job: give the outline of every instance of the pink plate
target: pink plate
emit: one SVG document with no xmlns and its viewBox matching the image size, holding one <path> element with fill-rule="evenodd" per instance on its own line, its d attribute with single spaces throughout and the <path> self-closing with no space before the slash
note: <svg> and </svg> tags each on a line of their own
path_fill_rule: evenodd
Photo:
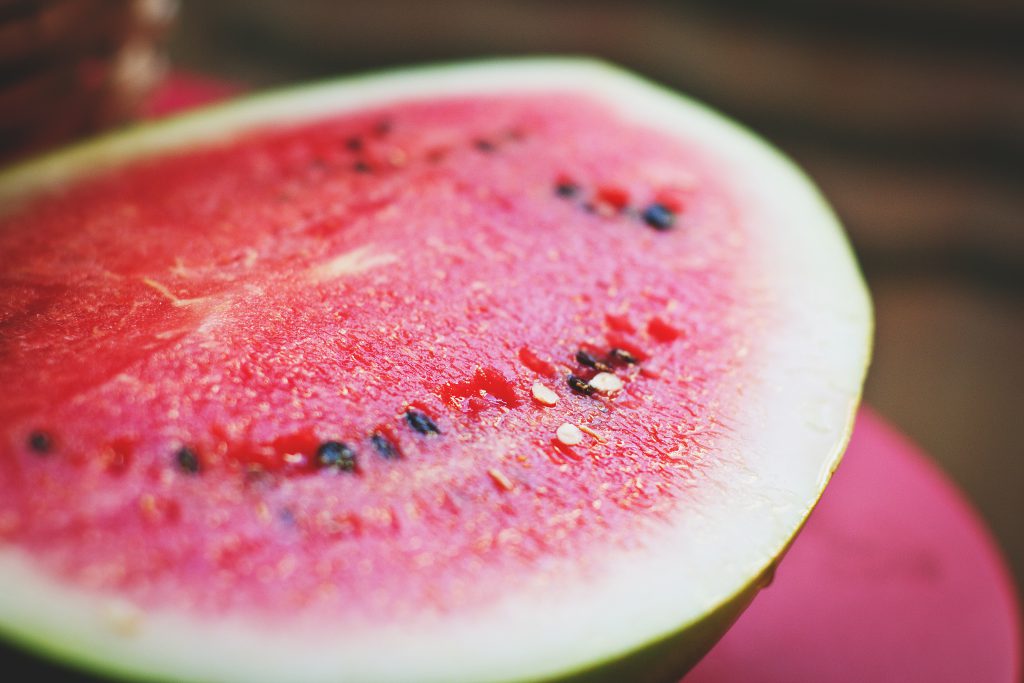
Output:
<svg viewBox="0 0 1024 683">
<path fill-rule="evenodd" d="M 870 410 L 862 410 L 846 457 L 813 515 L 781 565 L 771 587 L 762 593 L 711 653 L 686 678 L 684 683 L 773 683 L 898 681 L 902 683 L 1015 683 L 1021 674 L 1019 617 L 1012 584 L 1002 559 L 983 523 L 952 484 L 921 453 Z"/>
</svg>

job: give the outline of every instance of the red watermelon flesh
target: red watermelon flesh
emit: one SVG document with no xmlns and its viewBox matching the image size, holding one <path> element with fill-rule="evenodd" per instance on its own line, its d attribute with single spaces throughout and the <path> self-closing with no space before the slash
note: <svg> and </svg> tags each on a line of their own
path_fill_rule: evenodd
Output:
<svg viewBox="0 0 1024 683">
<path fill-rule="evenodd" d="M 147 603 L 188 602 L 212 611 L 239 606 L 278 609 L 325 603 L 354 611 L 460 605 L 485 600 L 516 574 L 550 557 L 584 557 L 591 544 L 629 543 L 637 528 L 688 502 L 688 486 L 719 431 L 739 359 L 749 347 L 749 266 L 730 200 L 707 161 L 666 136 L 621 123 L 589 101 L 521 96 L 407 103 L 280 130 L 259 131 L 222 145 L 131 165 L 20 208 L 0 226 L 4 310 L 0 384 L 18 389 L 0 395 L 5 450 L 0 491 L 1 538 L 26 547 L 73 581 L 125 592 Z M 325 442 L 343 442 L 355 455 L 354 471 L 318 466 L 317 450 Z M 621 392 L 585 394 L 599 368 L 621 379 Z M 591 429 L 579 445 L 564 445 L 555 436 L 563 421 Z M 531 397 L 537 381 L 560 397 L 550 408 Z M 643 213 L 664 215 L 673 225 L 652 228 Z M 416 430 L 407 416 L 427 416 Z"/>
<path fill-rule="evenodd" d="M 103 141 L 0 176 L 0 418 L 0 581 L 20 589 L 0 598 L 0 630 L 102 668 L 176 680 L 279 681 L 294 674 L 301 680 L 420 681 L 548 680 L 585 670 L 589 680 L 656 681 L 676 676 L 721 634 L 806 517 L 845 444 L 866 361 L 870 309 L 837 224 L 802 176 L 761 143 L 693 104 L 599 65 L 542 61 L 430 70 L 277 95 Z"/>
</svg>

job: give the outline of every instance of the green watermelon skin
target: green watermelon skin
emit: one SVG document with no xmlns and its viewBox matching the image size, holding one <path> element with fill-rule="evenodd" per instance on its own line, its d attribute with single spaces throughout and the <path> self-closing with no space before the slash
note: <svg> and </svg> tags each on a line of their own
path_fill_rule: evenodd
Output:
<svg viewBox="0 0 1024 683">
<path fill-rule="evenodd" d="M 0 601 L 0 623 L 13 637 L 117 674 L 172 680 L 275 680 L 276 655 L 239 664 L 239 654 L 281 638 L 309 664 L 305 680 L 671 680 L 690 667 L 743 609 L 814 503 L 846 440 L 867 353 L 868 308 L 834 221 L 799 175 L 732 128 L 785 181 L 756 197 L 734 177 L 735 161 L 698 136 L 676 134 L 608 104 L 603 87 L 648 89 L 603 67 L 554 63 L 594 80 L 577 94 L 534 84 L 539 64 L 481 66 L 385 77 L 242 103 L 101 142 L 9 172 L 0 181 L 0 381 L 20 389 L 0 397 L 0 571 L 24 583 L 24 559 L 44 577 L 38 595 L 69 593 L 73 626 L 60 633 L 61 607 L 23 621 L 26 605 Z M 788 427 L 748 394 L 774 395 L 787 363 L 798 368 L 791 399 L 808 425 L 805 462 L 758 470 Z M 798 193 L 821 243 L 789 248 L 791 227 L 751 219 L 758 201 Z M 198 619 L 234 655 L 214 662 L 155 642 L 187 632 Z M 820 295 L 834 312 L 789 299 L 812 275 L 826 279 Z M 804 267 L 783 288 L 776 256 Z M 639 567 L 650 557 L 662 580 L 647 590 Z M 410 662 L 386 662 L 387 642 L 400 642 Z M 809 331 L 810 354 L 785 350 Z M 754 536 L 746 555 L 729 534 Z M 352 642 L 335 655 L 323 651 L 340 637 Z M 827 276 L 807 259 L 840 266 Z M 768 445 L 746 446 L 759 430 Z M 566 439 L 563 424 L 583 429 Z"/>
</svg>

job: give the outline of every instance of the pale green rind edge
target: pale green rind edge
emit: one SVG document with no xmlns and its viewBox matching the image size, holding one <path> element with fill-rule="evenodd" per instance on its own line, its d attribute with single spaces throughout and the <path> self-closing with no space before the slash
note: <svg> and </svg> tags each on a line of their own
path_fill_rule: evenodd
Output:
<svg viewBox="0 0 1024 683">
<path fill-rule="evenodd" d="M 584 57 L 523 57 L 440 64 L 374 72 L 246 96 L 196 109 L 158 121 L 131 126 L 0 170 L 0 202 L 31 195 L 63 180 L 61 170 L 100 158 L 99 169 L 147 155 L 132 153 L 132 143 L 161 131 L 185 130 L 212 115 L 225 115 L 244 110 L 259 102 L 282 101 L 314 92 L 335 89 L 390 75 L 425 77 L 465 66 L 514 63 L 527 65 L 582 66 L 594 70 L 603 70 L 613 77 L 635 81 L 702 110 L 774 156 L 799 178 L 821 205 L 823 212 L 829 215 L 852 263 L 856 262 L 853 250 L 835 214 L 813 182 L 790 158 L 745 127 L 701 103 L 603 61 Z M 760 573 L 732 595 L 708 611 L 702 619 L 680 625 L 678 629 L 634 649 L 588 665 L 543 678 L 519 679 L 521 683 L 670 683 L 692 668 L 716 643 L 752 601 L 798 535 L 840 461 L 851 436 L 861 393 L 851 400 L 842 435 L 829 459 L 829 470 L 801 524 L 786 541 L 778 554 L 768 559 Z M 0 634 L 35 654 L 69 663 L 100 675 L 129 680 L 174 683 L 175 677 L 155 673 L 119 668 L 115 662 L 91 658 L 88 653 L 62 647 L 47 639 L 45 634 L 32 635 L 11 630 L 0 621 Z M 860 382 L 862 388 L 872 353 L 874 326 L 869 292 L 860 269 L 854 268 L 868 311 L 864 359 Z M 146 152 L 154 154 L 179 148 L 179 143 L 154 146 Z M 205 138 L 197 144 L 213 144 L 217 138 Z M 44 180 L 50 176 L 58 177 L 51 183 Z M 29 183 L 18 182 L 28 176 Z"/>
</svg>

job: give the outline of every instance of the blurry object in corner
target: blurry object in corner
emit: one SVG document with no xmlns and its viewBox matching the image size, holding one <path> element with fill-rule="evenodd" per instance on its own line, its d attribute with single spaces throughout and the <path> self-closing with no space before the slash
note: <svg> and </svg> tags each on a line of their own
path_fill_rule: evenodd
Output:
<svg viewBox="0 0 1024 683">
<path fill-rule="evenodd" d="M 0 0 L 0 164 L 133 119 L 151 88 L 157 84 L 165 71 L 165 58 L 159 45 L 177 10 L 177 0 Z"/>
</svg>

